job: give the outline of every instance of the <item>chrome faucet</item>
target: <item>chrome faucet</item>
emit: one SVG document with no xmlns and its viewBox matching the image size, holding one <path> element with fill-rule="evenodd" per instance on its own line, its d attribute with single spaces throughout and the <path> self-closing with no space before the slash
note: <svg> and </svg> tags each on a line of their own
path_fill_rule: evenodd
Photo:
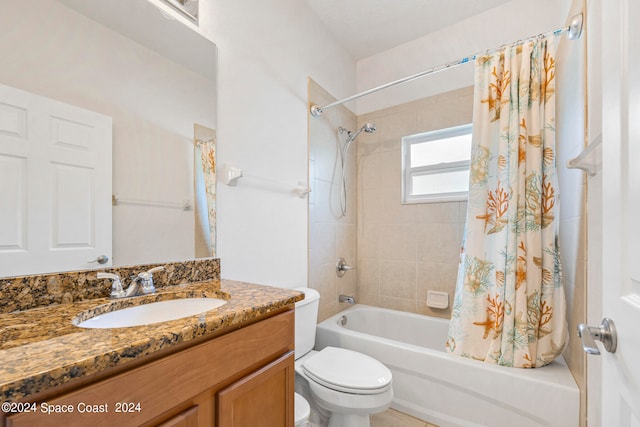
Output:
<svg viewBox="0 0 640 427">
<path fill-rule="evenodd" d="M 355 297 L 347 295 L 339 295 L 339 302 L 344 303 L 352 304 L 356 304 L 356 300 Z"/>
<path fill-rule="evenodd" d="M 121 298 L 135 296 L 143 294 L 148 294 L 155 293 L 155 287 L 153 281 L 153 273 L 165 270 L 161 265 L 132 277 L 132 281 L 127 289 L 123 289 L 122 283 L 120 278 L 117 274 L 104 272 L 98 272 L 96 277 L 99 279 L 107 278 L 112 280 L 112 287 L 110 295 L 111 298 Z"/>
<path fill-rule="evenodd" d="M 107 278 L 112 280 L 112 286 L 110 296 L 110 298 L 121 298 L 125 296 L 125 291 L 124 291 L 120 277 L 116 274 L 104 272 L 98 272 L 96 277 L 99 279 Z"/>
</svg>

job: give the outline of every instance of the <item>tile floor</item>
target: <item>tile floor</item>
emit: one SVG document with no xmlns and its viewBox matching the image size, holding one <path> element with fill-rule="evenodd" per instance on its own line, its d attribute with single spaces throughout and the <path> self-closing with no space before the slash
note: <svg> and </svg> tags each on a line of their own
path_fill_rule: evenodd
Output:
<svg viewBox="0 0 640 427">
<path fill-rule="evenodd" d="M 371 416 L 371 427 L 439 427 L 429 423 L 415 418 L 398 411 L 389 408 L 387 411 Z"/>
</svg>

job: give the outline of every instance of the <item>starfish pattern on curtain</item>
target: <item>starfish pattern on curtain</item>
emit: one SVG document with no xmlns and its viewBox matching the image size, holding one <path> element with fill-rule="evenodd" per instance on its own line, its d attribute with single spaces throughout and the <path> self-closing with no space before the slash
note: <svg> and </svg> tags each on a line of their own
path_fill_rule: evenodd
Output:
<svg viewBox="0 0 640 427">
<path fill-rule="evenodd" d="M 209 230 L 211 246 L 211 252 L 210 256 L 216 256 L 216 139 L 211 139 L 206 141 L 198 140 L 197 144 L 201 151 L 201 163 L 203 174 L 206 194 L 207 210 L 209 222 Z"/>
<path fill-rule="evenodd" d="M 458 355 L 501 365 L 525 368 L 540 367 L 549 363 L 562 352 L 566 338 L 565 296 L 563 288 L 558 241 L 558 194 L 555 159 L 555 52 L 558 36 L 554 35 L 503 48 L 494 53 L 476 58 L 473 121 L 473 133 L 467 218 L 452 314 L 446 346 L 447 351 Z"/>
</svg>

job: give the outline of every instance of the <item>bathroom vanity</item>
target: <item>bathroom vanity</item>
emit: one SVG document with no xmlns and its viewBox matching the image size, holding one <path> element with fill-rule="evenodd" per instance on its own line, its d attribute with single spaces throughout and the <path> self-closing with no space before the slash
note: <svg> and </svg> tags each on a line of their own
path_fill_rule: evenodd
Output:
<svg viewBox="0 0 640 427">
<path fill-rule="evenodd" d="M 304 297 L 297 291 L 215 279 L 202 282 L 162 287 L 154 298 L 170 295 L 215 297 L 228 299 L 226 304 L 207 313 L 156 324 L 114 329 L 84 329 L 71 324 L 77 315 L 110 300 L 105 298 L 35 308 L 0 315 L 0 401 L 3 405 L 0 414 L 0 425 L 13 427 L 62 425 L 69 426 L 101 426 L 124 425 L 161 426 L 293 426 L 294 346 L 294 303 Z"/>
</svg>

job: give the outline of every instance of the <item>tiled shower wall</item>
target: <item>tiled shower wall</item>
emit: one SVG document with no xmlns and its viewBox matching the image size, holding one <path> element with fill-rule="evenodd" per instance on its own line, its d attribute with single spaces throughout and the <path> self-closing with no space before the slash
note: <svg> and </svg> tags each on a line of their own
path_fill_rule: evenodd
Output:
<svg viewBox="0 0 640 427">
<path fill-rule="evenodd" d="M 356 296 L 356 271 L 349 271 L 341 279 L 336 276 L 336 264 L 339 257 L 344 257 L 348 265 L 356 266 L 357 257 L 356 242 L 356 143 L 351 145 L 346 162 L 347 204 L 346 216 L 342 217 L 340 211 L 340 165 L 338 161 L 338 147 L 345 142 L 347 135 L 338 133 L 338 128 L 342 127 L 352 131 L 356 131 L 356 116 L 346 108 L 341 106 L 326 111 L 321 118 L 309 117 L 309 182 L 313 191 L 309 194 L 309 286 L 319 291 L 321 295 L 318 322 L 346 308 L 346 304 L 338 302 L 338 296 L 342 294 Z M 325 105 L 336 100 L 313 80 L 309 80 L 309 100 L 314 104 Z"/>
<path fill-rule="evenodd" d="M 576 332 L 578 323 L 587 323 L 586 309 L 587 305 L 587 252 L 588 238 L 586 200 L 586 176 L 581 170 L 566 168 L 567 161 L 579 155 L 585 147 L 586 93 L 585 89 L 586 75 L 585 71 L 586 41 L 583 36 L 581 40 L 572 40 L 562 39 L 558 47 L 557 56 L 557 79 L 556 118 L 557 122 L 556 143 L 560 209 L 559 237 L 564 285 L 567 302 L 567 318 L 569 342 L 563 354 L 581 392 L 580 426 L 585 426 L 587 417 L 586 384 L 586 356 Z M 586 9 L 586 3 L 581 0 L 574 0 L 568 17 Z"/>
<path fill-rule="evenodd" d="M 466 202 L 428 203 L 405 204 L 401 203 L 401 140 L 404 136 L 472 123 L 473 87 L 468 87 L 367 114 L 358 117 L 358 127 L 368 122 L 376 123 L 377 133 L 361 135 L 358 139 L 357 204 L 358 208 L 357 235 L 358 270 L 357 295 L 360 303 L 449 318 L 451 309 L 432 309 L 426 306 L 427 290 L 448 292 L 450 305 L 453 297 L 466 211 Z"/>
</svg>

